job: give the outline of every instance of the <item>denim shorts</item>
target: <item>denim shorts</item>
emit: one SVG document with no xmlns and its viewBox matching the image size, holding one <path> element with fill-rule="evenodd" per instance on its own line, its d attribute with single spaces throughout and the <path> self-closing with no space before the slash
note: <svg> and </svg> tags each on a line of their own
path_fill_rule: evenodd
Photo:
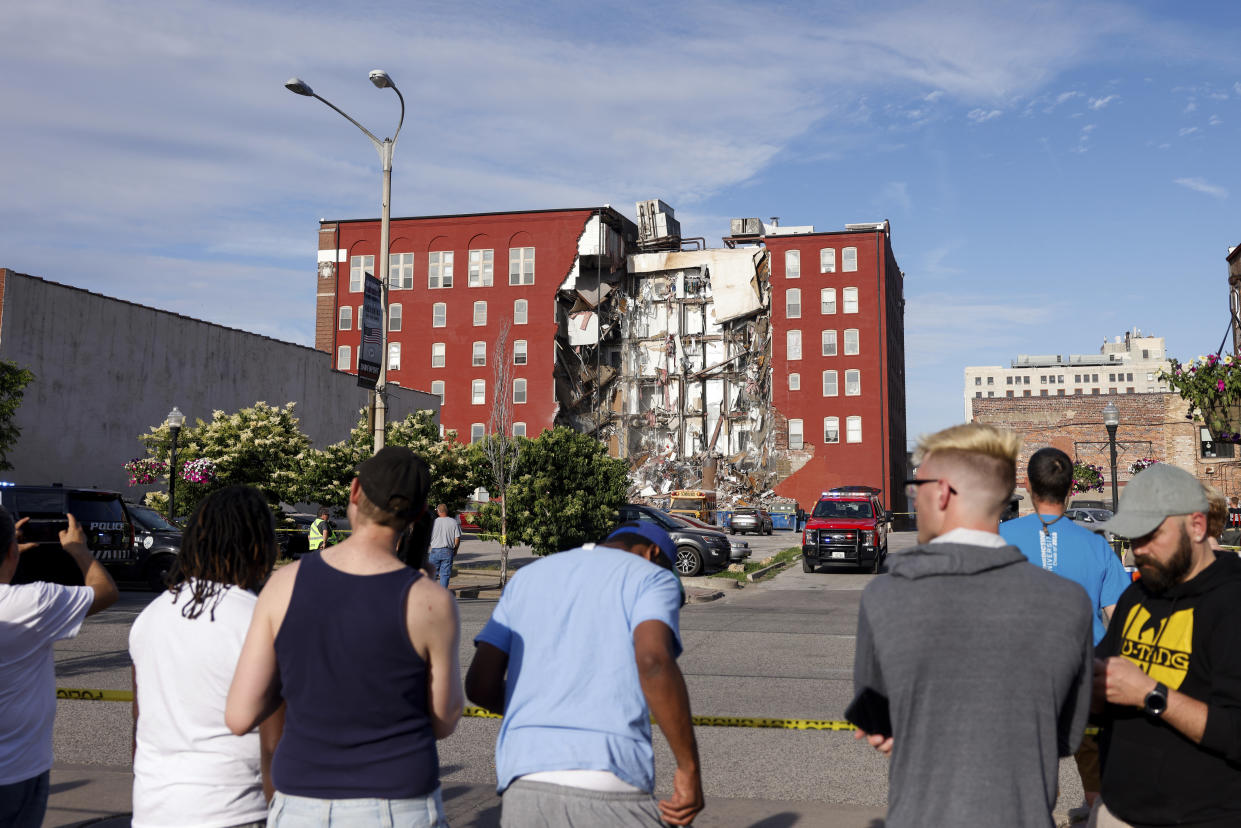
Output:
<svg viewBox="0 0 1241 828">
<path fill-rule="evenodd" d="M 323 799 L 286 795 L 277 791 L 271 803 L 267 824 L 269 828 L 433 828 L 448 828 L 439 787 L 433 793 L 423 797 L 403 799 L 365 798 L 349 799 Z"/>
</svg>

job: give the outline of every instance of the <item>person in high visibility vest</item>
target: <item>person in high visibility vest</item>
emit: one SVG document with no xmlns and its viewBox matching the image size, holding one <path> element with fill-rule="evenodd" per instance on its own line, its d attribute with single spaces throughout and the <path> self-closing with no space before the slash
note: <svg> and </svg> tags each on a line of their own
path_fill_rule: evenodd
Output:
<svg viewBox="0 0 1241 828">
<path fill-rule="evenodd" d="M 334 527 L 329 518 L 329 510 L 325 507 L 321 507 L 318 513 L 318 517 L 311 525 L 308 535 L 308 545 L 310 551 L 316 551 L 335 544 L 337 539 Z"/>
</svg>

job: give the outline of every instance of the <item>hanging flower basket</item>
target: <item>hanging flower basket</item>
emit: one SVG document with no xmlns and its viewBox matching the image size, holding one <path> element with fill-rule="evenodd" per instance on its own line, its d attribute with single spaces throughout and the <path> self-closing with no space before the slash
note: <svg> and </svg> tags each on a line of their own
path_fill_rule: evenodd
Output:
<svg viewBox="0 0 1241 828">
<path fill-rule="evenodd" d="M 1128 472 L 1132 476 L 1160 462 L 1152 458 L 1142 458 L 1132 462 L 1128 468 Z"/>
<path fill-rule="evenodd" d="M 184 462 L 181 477 L 187 482 L 194 483 L 208 483 L 214 480 L 216 476 L 216 466 L 214 462 L 206 457 Z"/>
<path fill-rule="evenodd" d="M 156 482 L 168 469 L 167 463 L 161 459 L 139 457 L 125 463 L 123 467 L 130 475 L 129 486 L 142 485 L 149 485 Z"/>
<path fill-rule="evenodd" d="M 1191 407 L 1189 418 L 1200 417 L 1217 442 L 1241 443 L 1241 361 L 1230 355 L 1209 354 L 1184 363 L 1169 359 L 1169 368 L 1160 372 L 1160 379 L 1167 382 Z"/>
<path fill-rule="evenodd" d="M 1102 467 L 1097 465 L 1078 462 L 1073 465 L 1073 481 L 1072 492 L 1077 493 L 1082 493 L 1093 491 L 1101 493 L 1104 489 L 1104 480 Z"/>
</svg>

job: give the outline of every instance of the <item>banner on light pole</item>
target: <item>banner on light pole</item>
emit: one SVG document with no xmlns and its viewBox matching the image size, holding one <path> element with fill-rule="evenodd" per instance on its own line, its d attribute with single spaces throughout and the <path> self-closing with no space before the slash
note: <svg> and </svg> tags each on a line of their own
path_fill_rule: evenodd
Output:
<svg viewBox="0 0 1241 828">
<path fill-rule="evenodd" d="M 381 367 L 383 331 L 382 285 L 379 279 L 367 273 L 364 280 L 364 298 L 361 319 L 361 340 L 358 365 L 358 385 L 365 388 L 374 389 L 378 379 Z"/>
</svg>

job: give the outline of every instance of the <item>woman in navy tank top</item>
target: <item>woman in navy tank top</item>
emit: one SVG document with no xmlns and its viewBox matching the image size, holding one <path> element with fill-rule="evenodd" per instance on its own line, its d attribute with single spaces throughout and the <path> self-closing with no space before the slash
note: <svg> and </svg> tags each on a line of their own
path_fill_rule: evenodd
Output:
<svg viewBox="0 0 1241 828">
<path fill-rule="evenodd" d="M 353 532 L 343 543 L 308 555 L 276 572 L 261 593 L 229 694 L 225 718 L 233 733 L 246 733 L 282 703 L 286 703 L 285 730 L 273 758 L 272 775 L 276 790 L 269 814 L 270 826 L 387 825 L 419 827 L 445 825 L 435 741 L 452 733 L 464 707 L 458 659 L 459 621 L 453 595 L 423 574 L 403 564 L 394 554 L 399 536 L 424 510 L 429 477 L 426 465 L 405 447 L 386 447 L 361 465 L 350 489 L 348 516 Z"/>
</svg>

